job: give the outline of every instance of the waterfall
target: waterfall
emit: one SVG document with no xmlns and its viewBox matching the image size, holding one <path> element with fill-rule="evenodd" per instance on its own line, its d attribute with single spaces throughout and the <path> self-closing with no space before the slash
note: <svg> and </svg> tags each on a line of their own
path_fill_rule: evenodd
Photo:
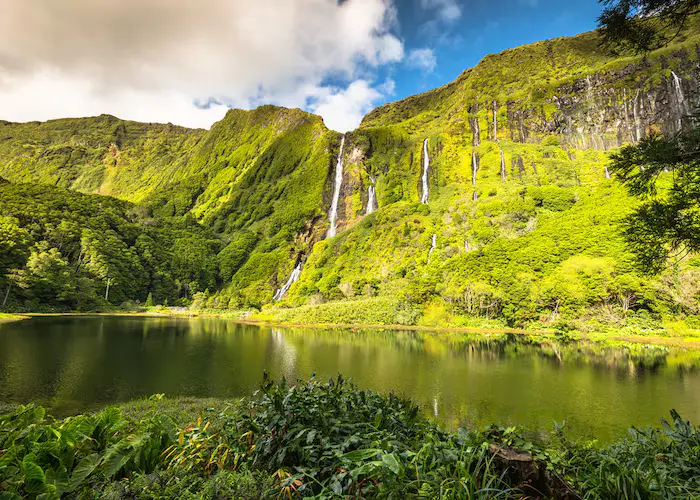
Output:
<svg viewBox="0 0 700 500">
<path fill-rule="evenodd" d="M 421 203 L 428 204 L 429 196 L 429 192 L 428 171 L 430 164 L 430 160 L 428 154 L 428 146 L 429 140 L 427 137 L 424 142 L 423 152 L 424 154 L 423 165 L 422 186 L 422 190 Z"/>
<path fill-rule="evenodd" d="M 611 177 L 607 164 L 605 167 L 605 177 L 606 179 L 610 179 Z"/>
<path fill-rule="evenodd" d="M 477 184 L 476 182 L 476 178 L 478 167 L 478 159 L 475 151 L 472 154 L 472 183 L 475 188 Z"/>
<path fill-rule="evenodd" d="M 640 89 L 638 89 L 633 102 L 633 114 L 635 123 L 635 127 L 636 137 L 637 142 L 642 139 L 642 127 L 640 117 L 640 105 L 639 103 Z"/>
<path fill-rule="evenodd" d="M 623 90 L 624 114 L 624 120 L 627 131 L 630 135 L 632 144 L 636 142 L 634 133 L 631 128 L 629 121 L 629 106 L 627 94 L 627 90 L 625 87 Z"/>
<path fill-rule="evenodd" d="M 675 72 L 671 71 L 673 82 L 677 103 L 679 106 L 678 131 L 682 131 L 682 118 L 689 113 L 682 87 L 681 81 Z"/>
<path fill-rule="evenodd" d="M 343 177 L 343 152 L 345 140 L 345 136 L 344 134 L 341 141 L 340 150 L 337 159 L 335 175 L 335 184 L 334 193 L 329 215 L 330 227 L 328 231 L 328 238 L 332 237 L 336 235 L 336 230 L 337 212 Z"/>
<path fill-rule="evenodd" d="M 299 262 L 292 272 L 287 281 L 282 287 L 278 289 L 274 296 L 274 300 L 278 301 L 282 300 L 288 291 L 291 286 L 299 279 L 303 263 Z"/>
<path fill-rule="evenodd" d="M 430 259 L 431 255 L 435 249 L 436 248 L 437 238 L 437 234 L 433 234 L 432 238 L 432 242 L 431 247 L 429 251 L 428 258 L 428 262 L 430 262 Z"/>
<path fill-rule="evenodd" d="M 505 183 L 506 181 L 506 167 L 504 151 L 503 150 L 499 148 L 500 149 L 501 165 L 501 172 L 502 182 Z"/>
<path fill-rule="evenodd" d="M 376 192 L 375 183 L 374 179 L 370 178 L 372 184 L 368 188 L 368 201 L 366 211 L 366 215 L 373 213 L 376 209 Z"/>
<path fill-rule="evenodd" d="M 497 101 L 493 100 L 493 126 L 494 140 L 498 140 L 498 134 L 497 107 Z"/>
</svg>

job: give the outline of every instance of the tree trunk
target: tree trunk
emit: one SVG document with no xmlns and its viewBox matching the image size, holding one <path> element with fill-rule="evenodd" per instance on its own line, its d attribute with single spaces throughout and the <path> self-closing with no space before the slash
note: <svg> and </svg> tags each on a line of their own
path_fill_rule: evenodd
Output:
<svg viewBox="0 0 700 500">
<path fill-rule="evenodd" d="M 2 308 L 4 309 L 9 296 L 10 291 L 11 287 L 11 283 L 9 284 L 8 285 L 7 290 L 2 304 Z"/>
</svg>

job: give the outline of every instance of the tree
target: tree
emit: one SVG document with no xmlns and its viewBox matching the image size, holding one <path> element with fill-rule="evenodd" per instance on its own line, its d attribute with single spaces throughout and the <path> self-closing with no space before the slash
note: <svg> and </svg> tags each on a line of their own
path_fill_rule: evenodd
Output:
<svg viewBox="0 0 700 500">
<path fill-rule="evenodd" d="M 700 11 L 700 0 L 599 0 L 606 6 L 598 20 L 600 29 L 605 40 L 609 45 L 632 49 L 637 52 L 647 52 L 661 47 L 667 44 L 677 37 L 686 25 L 689 17 Z"/>
<path fill-rule="evenodd" d="M 72 268 L 56 248 L 50 248 L 46 242 L 41 242 L 32 249 L 25 268 L 18 271 L 12 277 L 17 287 L 45 304 L 74 309 L 79 301 L 81 292 L 78 280 Z"/>
<path fill-rule="evenodd" d="M 631 194 L 641 199 L 641 204 L 626 220 L 624 232 L 644 269 L 650 272 L 658 272 L 664 268 L 669 257 L 700 251 L 700 132 L 696 125 L 698 116 L 685 116 L 686 126 L 672 138 L 654 134 L 634 146 L 628 146 L 611 155 L 612 163 L 609 170 L 626 185 Z M 599 19 L 600 27 L 607 42 L 642 52 L 648 51 L 669 43 L 682 31 L 691 15 L 700 12 L 700 0 L 602 0 L 606 7 Z"/>
<path fill-rule="evenodd" d="M 612 163 L 610 169 L 627 187 L 631 194 L 641 199 L 641 205 L 625 220 L 624 232 L 644 269 L 651 272 L 657 272 L 664 268 L 669 257 L 700 251 L 700 129 L 696 128 L 668 139 L 655 134 L 643 140 L 636 146 L 628 146 L 611 155 Z"/>
</svg>

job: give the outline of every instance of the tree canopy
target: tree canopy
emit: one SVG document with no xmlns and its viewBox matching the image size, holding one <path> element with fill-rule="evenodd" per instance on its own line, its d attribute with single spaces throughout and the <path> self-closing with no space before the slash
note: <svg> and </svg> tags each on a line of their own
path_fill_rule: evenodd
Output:
<svg viewBox="0 0 700 500">
<path fill-rule="evenodd" d="M 599 26 L 606 41 L 610 44 L 629 48 L 638 52 L 647 52 L 667 44 L 675 38 L 685 27 L 689 16 L 700 11 L 700 0 L 600 0 L 606 6 L 599 18 Z"/>
</svg>

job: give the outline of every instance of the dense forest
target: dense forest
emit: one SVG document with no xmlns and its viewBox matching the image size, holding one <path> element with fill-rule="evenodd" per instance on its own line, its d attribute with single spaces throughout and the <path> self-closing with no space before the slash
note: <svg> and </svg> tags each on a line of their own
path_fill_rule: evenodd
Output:
<svg viewBox="0 0 700 500">
<path fill-rule="evenodd" d="M 217 254 L 221 242 L 189 216 L 165 219 L 154 217 L 147 208 L 109 197 L 83 194 L 53 186 L 34 184 L 13 184 L 5 182 L 0 186 L 0 197 L 3 203 L 0 218 L 0 263 L 7 271 L 2 277 L 3 305 L 12 309 L 41 311 L 96 310 L 111 304 L 156 302 L 176 304 L 198 292 L 216 288 L 219 277 Z"/>
<path fill-rule="evenodd" d="M 166 303 L 203 309 L 256 311 L 260 318 L 297 322 L 403 324 L 434 326 L 503 326 L 681 332 L 700 328 L 700 264 L 692 238 L 696 218 L 686 204 L 689 184 L 675 183 L 684 170 L 642 156 L 669 145 L 664 139 L 676 137 L 677 167 L 693 141 L 691 112 L 699 100 L 697 62 L 700 55 L 699 18 L 691 14 L 669 40 L 638 55 L 604 43 L 605 30 L 546 41 L 490 55 L 446 86 L 377 108 L 365 117 L 360 128 L 343 136 L 325 128 L 321 118 L 298 110 L 264 106 L 252 111 L 232 110 L 209 131 L 123 121 L 110 116 L 25 123 L 0 122 L 0 175 L 8 180 L 0 188 L 1 300 L 5 311 L 90 310 Z M 667 232 L 662 225 L 679 213 L 685 214 L 686 225 Z M 663 202 L 672 192 L 677 204 L 662 213 Z M 636 230 L 629 225 L 636 213 Z"/>
</svg>

